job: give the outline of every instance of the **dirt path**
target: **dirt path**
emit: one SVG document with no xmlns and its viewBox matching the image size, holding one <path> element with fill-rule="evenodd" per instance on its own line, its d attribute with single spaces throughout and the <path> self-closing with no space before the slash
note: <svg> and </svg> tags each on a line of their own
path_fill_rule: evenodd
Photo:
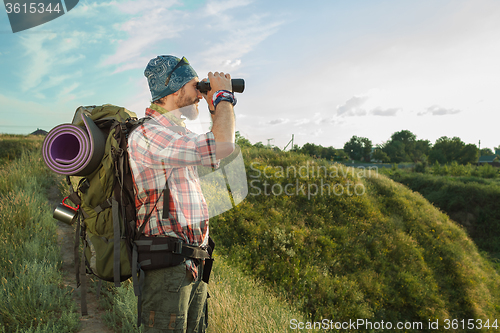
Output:
<svg viewBox="0 0 500 333">
<path fill-rule="evenodd" d="M 74 231 L 73 227 L 57 221 L 58 231 L 57 229 L 58 241 L 61 246 L 61 251 L 63 258 L 63 264 L 62 268 L 63 272 L 63 283 L 73 289 L 73 298 L 77 304 L 78 313 L 81 313 L 81 305 L 80 290 L 76 288 L 76 282 L 73 250 L 74 238 Z M 80 317 L 81 327 L 79 332 L 92 333 L 98 333 L 114 332 L 106 326 L 101 318 L 104 311 L 99 307 L 96 295 L 88 290 L 86 296 L 87 299 L 88 315 Z"/>
<path fill-rule="evenodd" d="M 57 226 L 58 243 L 60 244 L 63 261 L 62 272 L 63 270 L 63 283 L 73 290 L 73 298 L 77 306 L 78 312 L 81 315 L 81 307 L 80 290 L 76 288 L 76 283 L 74 259 L 73 248 L 75 234 L 74 227 L 56 220 Z M 104 310 L 99 307 L 96 295 L 88 290 L 87 295 L 88 316 L 80 316 L 81 326 L 79 332 L 88 333 L 110 333 L 114 332 L 106 326 L 101 318 Z M 49 199 L 54 209 L 59 202 L 60 202 L 59 193 L 56 187 L 49 192 Z"/>
</svg>

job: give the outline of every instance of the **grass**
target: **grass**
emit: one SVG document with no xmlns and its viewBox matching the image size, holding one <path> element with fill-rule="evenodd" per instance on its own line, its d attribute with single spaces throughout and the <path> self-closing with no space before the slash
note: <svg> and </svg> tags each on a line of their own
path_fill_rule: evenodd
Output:
<svg viewBox="0 0 500 333">
<path fill-rule="evenodd" d="M 294 319 L 299 322 L 307 322 L 306 317 L 295 308 L 286 302 L 283 296 L 277 295 L 270 287 L 263 285 L 229 264 L 225 257 L 217 256 L 215 268 L 210 286 L 211 295 L 209 313 L 209 332 L 290 332 L 290 322 Z"/>
<path fill-rule="evenodd" d="M 244 274 L 238 269 L 228 263 L 227 259 L 223 256 L 217 254 L 209 285 L 210 297 L 208 301 L 209 325 L 206 333 L 227 332 L 243 333 L 250 332 L 292 332 L 290 321 L 294 319 L 298 322 L 307 322 L 305 316 L 288 304 L 283 296 L 277 295 L 270 287 L 262 285 L 252 278 Z M 105 323 L 116 332 L 137 332 L 136 321 L 137 316 L 136 307 L 137 299 L 134 294 L 131 282 L 126 282 L 120 287 L 115 289 L 112 283 L 105 283 L 101 305 L 108 310 L 104 316 Z M 93 283 L 94 289 L 97 283 Z"/>
<path fill-rule="evenodd" d="M 482 318 L 498 315 L 500 309 L 497 304 L 499 296 L 498 290 L 499 284 L 498 275 L 491 264 L 480 255 L 475 244 L 467 235 L 462 228 L 432 206 L 421 196 L 385 178 L 369 179 L 373 186 L 372 193 L 382 212 L 391 217 L 385 227 L 396 230 L 385 250 L 390 257 L 401 262 L 400 269 L 389 275 L 394 285 L 392 289 L 399 291 L 396 304 L 408 319 L 414 313 L 424 313 L 429 318 Z M 412 267 L 423 272 L 421 281 L 417 280 Z M 433 310 L 429 311 L 428 306 L 432 306 Z"/>
<path fill-rule="evenodd" d="M 217 244 L 217 256 L 209 289 L 212 296 L 209 302 L 209 332 L 271 332 L 294 331 L 292 323 L 321 322 L 325 319 L 339 322 L 360 319 L 376 322 L 419 322 L 425 324 L 418 332 L 466 332 L 467 328 L 444 329 L 445 319 L 494 321 L 500 314 L 500 278 L 491 260 L 479 252 L 477 246 L 464 229 L 422 196 L 378 173 L 371 174 L 293 153 L 251 148 L 244 151 L 250 193 L 240 205 L 211 220 L 211 233 Z M 54 273 L 60 263 L 54 229 L 43 193 L 52 180 L 40 166 L 41 156 L 32 154 L 8 163 L 0 181 L 0 251 L 0 296 L 10 301 L 1 303 L 1 331 L 73 331 L 74 309 L 66 290 L 60 286 L 60 277 Z M 136 300 L 130 283 L 125 283 L 118 289 L 105 285 L 103 301 L 108 310 L 104 318 L 115 331 L 136 332 Z M 365 327 L 346 331 L 383 332 L 383 329 Z M 441 322 L 439 329 L 428 328 L 428 322 Z M 56 298 L 47 300 L 50 294 L 57 294 Z M 484 200 L 496 201 L 485 194 Z"/>
<path fill-rule="evenodd" d="M 421 196 L 383 176 L 311 159 L 302 155 L 252 149 L 246 151 L 247 171 L 251 194 L 237 207 L 211 220 L 212 237 L 225 249 L 219 250 L 229 254 L 229 259 L 251 274 L 286 295 L 290 303 L 316 320 L 327 318 L 337 321 L 361 318 L 377 321 L 410 321 L 427 323 L 429 319 L 462 318 L 497 318 L 500 311 L 499 277 L 492 263 L 479 254 L 477 248 L 465 231 Z"/>
<path fill-rule="evenodd" d="M 462 225 L 481 251 L 485 251 L 492 257 L 500 258 L 500 207 L 498 203 L 500 199 L 500 183 L 495 179 L 467 175 L 463 176 L 438 175 L 426 173 L 410 172 L 401 172 L 389 173 L 390 178 L 403 184 L 411 189 L 420 193 L 431 203 L 449 215 L 453 220 Z"/>
<path fill-rule="evenodd" d="M 28 136 L 20 135 L 0 134 L 0 166 L 21 157 L 22 153 L 28 151 L 35 151 L 41 149 L 42 141 L 44 137 L 31 135 Z"/>
<path fill-rule="evenodd" d="M 48 202 L 46 192 L 56 179 L 48 171 L 42 161 L 40 150 L 26 151 L 22 143 L 17 149 L 22 151 L 17 159 L 4 163 L 0 170 L 0 300 L 0 332 L 75 332 L 80 324 L 75 305 L 71 297 L 71 290 L 62 285 L 60 248 L 57 243 L 56 228 Z M 27 142 L 40 147 L 41 139 L 28 138 Z M 0 152 L 4 147 L 4 135 L 0 143 Z M 8 148 L 10 152 L 12 147 L 9 143 Z"/>
</svg>

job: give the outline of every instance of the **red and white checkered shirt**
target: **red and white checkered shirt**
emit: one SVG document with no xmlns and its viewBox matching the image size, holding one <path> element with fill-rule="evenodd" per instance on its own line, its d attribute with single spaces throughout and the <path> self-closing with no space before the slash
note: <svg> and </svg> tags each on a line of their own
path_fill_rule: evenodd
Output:
<svg viewBox="0 0 500 333">
<path fill-rule="evenodd" d="M 201 189 L 196 165 L 200 165 L 216 168 L 217 164 L 215 152 L 215 141 L 212 131 L 199 135 L 185 129 L 185 134 L 177 128 L 171 128 L 176 125 L 171 119 L 147 107 L 145 115 L 153 118 L 134 130 L 128 138 L 128 149 L 131 169 L 134 181 L 135 199 L 137 214 L 137 228 L 141 227 L 146 217 L 151 214 L 148 222 L 144 230 L 144 234 L 150 236 L 164 235 L 178 238 L 191 245 L 198 246 L 205 245 L 208 241 L 209 226 L 208 221 L 209 217 L 207 204 Z M 163 219 L 163 192 L 167 179 L 171 197 L 168 218 Z M 186 263 L 196 279 L 198 270 L 189 259 Z"/>
</svg>

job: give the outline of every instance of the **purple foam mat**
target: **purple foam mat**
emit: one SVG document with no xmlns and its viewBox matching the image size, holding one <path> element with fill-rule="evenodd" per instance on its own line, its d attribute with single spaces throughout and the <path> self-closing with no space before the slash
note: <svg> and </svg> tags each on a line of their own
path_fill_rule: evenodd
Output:
<svg viewBox="0 0 500 333">
<path fill-rule="evenodd" d="M 83 126 L 79 126 L 71 124 L 62 124 L 52 129 L 44 140 L 42 149 L 44 161 L 49 168 L 56 173 L 65 175 L 84 176 L 88 175 L 94 171 L 99 165 L 104 153 L 105 143 L 105 139 L 101 131 L 87 115 L 82 114 Z"/>
</svg>

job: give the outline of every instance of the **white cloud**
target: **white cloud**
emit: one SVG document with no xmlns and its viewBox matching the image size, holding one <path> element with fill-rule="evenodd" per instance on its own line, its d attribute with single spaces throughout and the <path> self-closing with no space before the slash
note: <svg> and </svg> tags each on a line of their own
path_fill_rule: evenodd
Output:
<svg viewBox="0 0 500 333">
<path fill-rule="evenodd" d="M 68 32 L 63 39 L 61 34 L 52 33 L 34 34 L 28 34 L 20 36 L 20 43 L 24 50 L 24 61 L 23 71 L 18 74 L 21 82 L 19 89 L 24 92 L 31 91 L 35 97 L 41 91 L 61 85 L 65 80 L 72 80 L 81 75 L 81 70 L 71 72 L 71 74 L 61 74 L 68 73 L 68 67 L 86 59 L 86 56 L 80 50 L 84 48 L 83 44 L 88 35 L 87 33 L 75 32 Z"/>
<path fill-rule="evenodd" d="M 378 107 L 374 109 L 369 112 L 373 115 L 380 116 L 395 116 L 400 112 L 403 110 L 400 108 L 390 108 L 384 109 L 380 107 Z"/>
<path fill-rule="evenodd" d="M 39 88 L 42 90 L 44 90 L 62 85 L 66 81 L 70 81 L 72 82 L 82 77 L 82 71 L 78 71 L 70 74 L 52 75 L 48 76 L 47 80 L 44 83 L 42 87 Z M 67 87 L 63 87 L 64 90 Z"/>
<path fill-rule="evenodd" d="M 184 14 L 177 12 L 167 11 L 167 5 L 158 9 L 154 11 L 148 12 L 143 15 L 135 17 L 120 25 L 119 29 L 129 34 L 127 39 L 118 41 L 115 54 L 108 57 L 103 61 L 103 66 L 120 64 L 115 73 L 135 68 L 144 68 L 150 58 L 142 55 L 145 50 L 149 50 L 154 44 L 165 43 L 164 40 L 178 37 L 181 31 L 185 30 L 187 25 L 182 23 L 185 19 Z"/>
<path fill-rule="evenodd" d="M 184 55 L 192 62 L 196 59 L 196 70 L 200 72 L 207 72 L 216 68 L 221 71 L 232 71 L 242 65 L 244 56 L 250 52 L 260 43 L 276 31 L 281 24 L 268 13 L 263 13 L 247 15 L 241 11 L 235 12 L 235 9 L 247 6 L 253 2 L 245 0 L 235 1 L 210 1 L 204 6 L 194 11 L 185 12 L 171 7 L 179 1 L 151 1 L 139 0 L 117 5 L 118 9 L 124 13 L 133 14 L 132 18 L 116 26 L 117 29 L 127 34 L 126 38 L 119 40 L 115 53 L 104 59 L 102 66 L 118 65 L 113 73 L 122 72 L 131 69 L 144 68 L 148 61 L 158 52 L 180 56 Z"/>
<path fill-rule="evenodd" d="M 428 114 L 435 116 L 450 115 L 457 114 L 461 112 L 461 110 L 450 108 L 445 108 L 438 105 L 434 105 L 430 107 L 424 112 L 421 112 L 416 115 L 421 116 Z"/>
<path fill-rule="evenodd" d="M 363 96 L 359 97 L 355 96 L 346 101 L 344 105 L 341 105 L 337 106 L 337 115 L 342 116 L 363 116 L 367 114 L 367 113 L 366 109 L 362 108 L 362 107 L 368 99 L 368 97 L 367 96 Z"/>
<path fill-rule="evenodd" d="M 294 125 L 297 126 L 302 126 L 308 124 L 310 124 L 312 121 L 312 119 L 308 118 L 302 118 L 304 119 L 299 119 L 294 121 Z"/>
<path fill-rule="evenodd" d="M 29 60 L 27 60 L 24 72 L 20 73 L 21 79 L 21 90 L 24 92 L 29 91 L 38 86 L 39 86 L 45 76 L 51 73 L 53 68 L 57 61 L 52 52 L 45 44 L 55 39 L 57 35 L 51 33 L 49 34 L 30 34 L 21 37 L 21 44 L 25 50 L 25 56 L 27 56 Z"/>
<path fill-rule="evenodd" d="M 276 125 L 285 124 L 291 121 L 288 119 L 282 118 L 278 118 L 267 122 L 267 124 L 272 125 Z"/>
<path fill-rule="evenodd" d="M 500 72 L 500 44 L 497 39 L 500 32 L 500 1 L 478 0 L 436 5 L 428 3 L 400 6 L 394 4 L 395 10 L 389 11 L 379 18 L 370 17 L 370 22 L 378 24 L 368 28 L 362 16 L 354 17 L 363 10 L 350 12 L 353 17 L 351 30 L 348 25 L 342 35 L 348 43 L 342 43 L 332 34 L 331 46 L 322 48 L 323 53 L 313 57 L 314 61 L 301 78 L 302 91 L 315 91 L 318 99 L 323 99 L 324 104 L 334 104 L 333 113 L 342 117 L 360 115 L 384 116 L 401 119 L 412 112 L 425 111 L 430 115 L 478 112 L 477 100 L 488 100 L 491 106 L 498 103 L 491 100 L 497 95 Z M 290 79 L 295 75 L 295 68 L 291 66 L 281 74 L 293 73 Z M 428 109 L 430 105 L 442 105 L 445 109 Z M 369 96 L 363 104 L 359 96 Z M 418 10 L 409 12 L 409 6 Z M 398 29 L 389 29 L 389 23 Z M 293 99 L 295 103 L 308 102 Z"/>
<path fill-rule="evenodd" d="M 99 16 L 103 14 L 103 9 L 110 7 L 114 7 L 118 5 L 118 1 L 108 1 L 110 2 L 102 1 L 98 1 L 90 3 L 81 1 L 79 1 L 78 5 L 73 9 L 71 11 L 72 18 L 77 16 L 81 18 L 87 18 L 95 16 Z"/>
<path fill-rule="evenodd" d="M 249 53 L 260 43 L 273 34 L 277 32 L 279 27 L 283 24 L 283 21 L 277 21 L 269 14 L 263 14 L 255 15 L 255 14 L 243 19 L 240 17 L 236 18 L 228 15 L 224 19 L 227 23 L 221 26 L 212 26 L 210 30 L 215 35 L 225 37 L 221 38 L 217 38 L 208 44 L 206 49 L 203 54 L 203 66 L 209 68 L 220 64 L 220 59 L 240 59 L 245 55 Z M 214 17 L 214 20 L 219 19 Z"/>
<path fill-rule="evenodd" d="M 59 95 L 60 96 L 64 96 L 71 93 L 72 92 L 81 85 L 80 84 L 79 82 L 74 82 L 74 83 L 62 89 Z"/>
<path fill-rule="evenodd" d="M 342 105 L 337 105 L 337 115 L 342 117 L 347 116 L 369 116 L 367 115 L 390 117 L 396 116 L 404 110 L 399 107 L 384 107 L 378 106 L 374 107 L 372 106 L 381 103 L 385 104 L 391 102 L 387 95 L 389 92 L 378 89 L 371 89 L 368 93 L 361 96 L 353 96 Z"/>
<path fill-rule="evenodd" d="M 239 7 L 243 7 L 248 5 L 254 1 L 246 0 L 228 0 L 224 1 L 216 0 L 218 1 L 212 0 L 207 3 L 207 4 L 203 11 L 205 12 L 207 16 L 215 16 L 219 15 L 228 10 L 233 9 Z"/>
<path fill-rule="evenodd" d="M 224 67 L 228 67 L 235 68 L 241 65 L 241 59 L 231 60 L 227 59 L 229 60 L 225 60 L 220 64 Z"/>
</svg>

